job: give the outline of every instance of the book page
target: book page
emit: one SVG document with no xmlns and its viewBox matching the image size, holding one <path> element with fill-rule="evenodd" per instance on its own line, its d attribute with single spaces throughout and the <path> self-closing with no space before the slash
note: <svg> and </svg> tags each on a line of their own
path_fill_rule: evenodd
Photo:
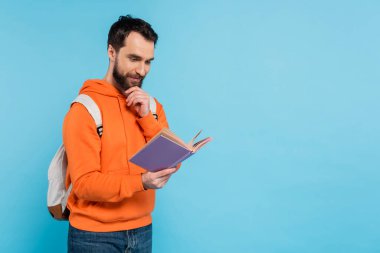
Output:
<svg viewBox="0 0 380 253">
<path fill-rule="evenodd" d="M 201 129 L 193 138 L 189 143 L 188 145 L 191 147 L 195 146 L 194 145 L 195 139 L 199 136 L 202 131 Z"/>
<path fill-rule="evenodd" d="M 166 128 L 165 127 L 162 131 L 161 129 L 161 134 L 165 137 L 176 143 L 181 146 L 188 149 L 189 151 L 192 150 L 192 147 L 187 144 L 181 139 L 173 133 L 173 132 Z"/>
<path fill-rule="evenodd" d="M 211 137 L 208 137 L 204 139 L 199 141 L 193 145 L 192 151 L 193 153 L 197 152 L 200 148 L 209 142 L 213 140 L 212 139 Z"/>
</svg>

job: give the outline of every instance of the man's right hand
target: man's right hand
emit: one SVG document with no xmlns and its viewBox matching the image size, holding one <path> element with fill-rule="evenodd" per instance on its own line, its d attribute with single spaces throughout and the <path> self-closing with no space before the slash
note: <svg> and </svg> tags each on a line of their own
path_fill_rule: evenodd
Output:
<svg viewBox="0 0 380 253">
<path fill-rule="evenodd" d="M 169 168 L 156 172 L 149 172 L 142 174 L 142 182 L 145 189 L 161 189 L 167 182 L 172 174 L 176 172 L 179 169 L 175 168 Z"/>
</svg>

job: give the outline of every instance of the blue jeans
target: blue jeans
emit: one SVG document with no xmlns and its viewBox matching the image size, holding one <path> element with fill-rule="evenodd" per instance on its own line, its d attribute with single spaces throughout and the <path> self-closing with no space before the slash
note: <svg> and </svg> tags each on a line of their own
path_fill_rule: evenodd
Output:
<svg viewBox="0 0 380 253">
<path fill-rule="evenodd" d="M 112 232 L 91 232 L 78 229 L 69 225 L 68 240 L 68 253 L 107 253 L 152 253 L 152 225 L 150 225 L 136 229 Z"/>
</svg>

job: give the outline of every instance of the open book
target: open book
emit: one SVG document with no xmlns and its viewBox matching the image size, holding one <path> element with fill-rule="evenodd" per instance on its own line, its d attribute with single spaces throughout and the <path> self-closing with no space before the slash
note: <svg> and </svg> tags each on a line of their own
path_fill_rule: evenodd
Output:
<svg viewBox="0 0 380 253">
<path fill-rule="evenodd" d="M 198 137 L 201 132 L 200 130 L 193 139 L 187 144 L 167 128 L 163 128 L 160 132 L 155 135 L 151 140 L 130 159 L 130 163 L 131 162 L 149 171 L 155 172 L 163 169 L 175 167 L 178 164 L 191 156 L 207 143 L 213 139 L 209 137 L 194 143 L 196 138 Z"/>
</svg>

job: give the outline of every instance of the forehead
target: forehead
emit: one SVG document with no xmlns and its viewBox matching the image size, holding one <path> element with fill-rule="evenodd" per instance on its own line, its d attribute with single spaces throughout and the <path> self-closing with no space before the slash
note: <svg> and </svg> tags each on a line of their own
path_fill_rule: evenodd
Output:
<svg viewBox="0 0 380 253">
<path fill-rule="evenodd" d="M 146 58 L 153 58 L 154 56 L 154 43 L 155 42 L 146 40 L 143 36 L 136 32 L 132 31 L 125 39 L 124 43 L 124 47 L 120 48 L 120 51 L 127 54 L 135 54 L 141 57 Z"/>
</svg>

